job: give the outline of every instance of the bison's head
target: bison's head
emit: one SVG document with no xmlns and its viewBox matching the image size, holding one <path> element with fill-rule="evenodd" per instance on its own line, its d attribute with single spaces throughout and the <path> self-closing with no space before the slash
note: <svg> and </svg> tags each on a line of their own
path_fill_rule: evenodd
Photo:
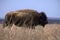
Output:
<svg viewBox="0 0 60 40">
<path fill-rule="evenodd" d="M 39 23 L 44 27 L 47 23 L 48 25 L 48 22 L 46 14 L 44 12 L 40 12 L 39 16 L 39 20 L 40 22 Z"/>
</svg>

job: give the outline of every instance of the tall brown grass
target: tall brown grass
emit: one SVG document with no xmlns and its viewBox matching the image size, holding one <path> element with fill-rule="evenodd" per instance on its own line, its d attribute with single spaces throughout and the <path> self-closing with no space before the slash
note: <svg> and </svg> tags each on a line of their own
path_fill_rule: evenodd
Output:
<svg viewBox="0 0 60 40">
<path fill-rule="evenodd" d="M 0 40 L 60 40 L 60 24 L 48 24 L 43 28 L 42 26 L 38 25 L 34 28 L 36 29 L 33 29 L 29 28 L 31 29 L 24 27 L 18 27 L 14 25 L 11 27 L 7 27 L 3 28 L 1 24 L 0 27 Z"/>
</svg>

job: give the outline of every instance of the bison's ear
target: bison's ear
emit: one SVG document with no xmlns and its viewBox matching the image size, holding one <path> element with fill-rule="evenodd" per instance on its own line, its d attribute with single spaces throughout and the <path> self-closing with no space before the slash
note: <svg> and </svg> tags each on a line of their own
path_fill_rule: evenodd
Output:
<svg viewBox="0 0 60 40">
<path fill-rule="evenodd" d="M 40 12 L 40 16 L 44 17 L 42 18 L 47 18 L 46 14 L 44 13 L 46 12 Z"/>
<path fill-rule="evenodd" d="M 41 17 L 45 16 L 45 12 L 40 12 L 39 15 Z"/>
<path fill-rule="evenodd" d="M 40 12 L 41 15 L 45 15 L 45 12 Z"/>
</svg>

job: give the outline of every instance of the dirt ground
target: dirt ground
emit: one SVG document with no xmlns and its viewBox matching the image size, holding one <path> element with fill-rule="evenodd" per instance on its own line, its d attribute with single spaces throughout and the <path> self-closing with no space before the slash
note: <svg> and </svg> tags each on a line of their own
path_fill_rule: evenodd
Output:
<svg viewBox="0 0 60 40">
<path fill-rule="evenodd" d="M 7 27 L 3 28 L 2 24 L 0 24 L 0 40 L 60 40 L 60 24 L 48 24 L 43 28 L 42 26 L 38 25 L 34 28 L 36 29 L 31 29 L 24 27 L 18 27 L 14 25 L 11 27 Z"/>
</svg>

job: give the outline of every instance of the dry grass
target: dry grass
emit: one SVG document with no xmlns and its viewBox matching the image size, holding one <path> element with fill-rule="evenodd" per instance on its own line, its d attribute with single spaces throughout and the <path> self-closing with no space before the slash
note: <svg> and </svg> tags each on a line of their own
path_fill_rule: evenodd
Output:
<svg viewBox="0 0 60 40">
<path fill-rule="evenodd" d="M 24 27 L 18 27 L 14 25 L 11 27 L 2 28 L 2 25 L 0 23 L 0 40 L 60 40 L 60 24 L 47 24 L 43 29 L 43 27 L 38 25 L 38 26 L 35 27 L 35 29 L 31 29 Z"/>
</svg>

